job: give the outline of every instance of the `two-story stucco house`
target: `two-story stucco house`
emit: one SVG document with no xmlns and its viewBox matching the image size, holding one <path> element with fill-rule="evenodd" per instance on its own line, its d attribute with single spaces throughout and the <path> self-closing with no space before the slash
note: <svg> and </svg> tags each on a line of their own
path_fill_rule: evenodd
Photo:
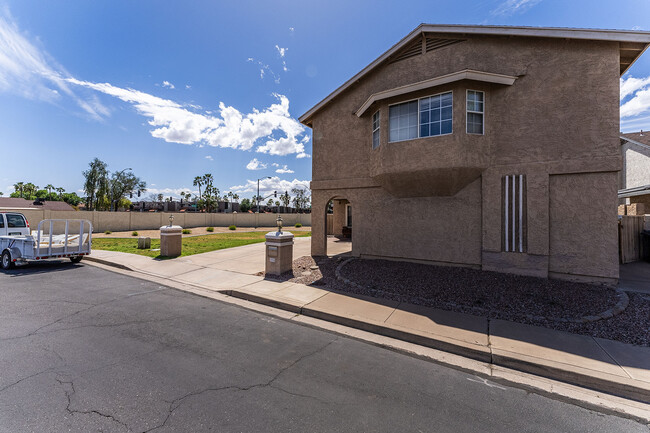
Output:
<svg viewBox="0 0 650 433">
<path fill-rule="evenodd" d="M 423 24 L 303 115 L 299 121 L 313 129 L 312 255 L 326 253 L 326 208 L 330 199 L 334 201 L 335 224 L 352 225 L 352 255 L 368 258 L 384 258 L 469 267 L 538 276 L 614 282 L 618 279 L 616 207 L 619 171 L 621 167 L 619 128 L 619 78 L 650 44 L 649 32 Z"/>
</svg>

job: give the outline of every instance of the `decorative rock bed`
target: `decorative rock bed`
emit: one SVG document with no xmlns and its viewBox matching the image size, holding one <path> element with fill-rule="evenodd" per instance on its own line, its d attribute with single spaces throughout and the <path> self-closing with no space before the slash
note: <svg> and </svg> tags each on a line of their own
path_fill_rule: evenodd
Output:
<svg viewBox="0 0 650 433">
<path fill-rule="evenodd" d="M 324 288 L 482 316 L 490 318 L 507 320 L 650 347 L 650 296 L 604 286 L 483 271 L 466 268 L 437 266 L 413 263 L 381 260 L 342 259 L 319 257 L 317 264 L 309 255 L 294 260 L 293 273 L 284 274 L 281 279 Z"/>
</svg>

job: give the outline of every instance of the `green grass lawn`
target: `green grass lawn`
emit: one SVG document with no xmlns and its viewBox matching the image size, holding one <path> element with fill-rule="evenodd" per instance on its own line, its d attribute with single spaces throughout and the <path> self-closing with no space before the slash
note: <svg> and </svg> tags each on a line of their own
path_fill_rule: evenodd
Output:
<svg viewBox="0 0 650 433">
<path fill-rule="evenodd" d="M 265 236 L 267 232 L 243 232 L 239 233 L 225 233 L 188 237 L 183 238 L 182 243 L 182 256 L 187 256 L 211 251 L 257 243 L 265 241 Z M 137 238 L 98 238 L 92 240 L 92 249 L 123 252 L 137 254 L 157 258 L 166 258 L 160 255 L 160 240 L 156 239 L 151 239 L 151 246 L 152 250 L 137 249 Z M 311 236 L 311 232 L 296 232 L 294 237 L 307 237 Z"/>
</svg>

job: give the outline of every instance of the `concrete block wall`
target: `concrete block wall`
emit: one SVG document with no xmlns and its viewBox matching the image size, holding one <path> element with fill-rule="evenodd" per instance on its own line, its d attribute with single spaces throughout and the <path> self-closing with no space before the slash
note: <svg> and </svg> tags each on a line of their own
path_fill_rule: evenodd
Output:
<svg viewBox="0 0 650 433">
<path fill-rule="evenodd" d="M 239 227 L 276 227 L 277 214 L 267 213 L 260 214 L 242 213 L 197 213 L 133 212 L 75 211 L 21 210 L 19 212 L 24 214 L 33 230 L 37 228 L 39 222 L 45 219 L 85 219 L 91 222 L 93 226 L 93 232 L 116 231 L 149 230 L 156 229 L 169 224 L 169 216 L 174 215 L 173 224 L 186 228 L 212 226 L 217 227 L 226 227 L 232 225 Z M 311 214 L 280 214 L 283 220 L 284 227 L 293 227 L 297 222 L 305 226 L 311 226 Z"/>
</svg>

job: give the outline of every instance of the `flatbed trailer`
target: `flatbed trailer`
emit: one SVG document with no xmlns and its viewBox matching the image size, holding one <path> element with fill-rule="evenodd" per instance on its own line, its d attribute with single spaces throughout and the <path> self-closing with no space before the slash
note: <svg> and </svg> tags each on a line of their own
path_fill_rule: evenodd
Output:
<svg viewBox="0 0 650 433">
<path fill-rule="evenodd" d="M 0 236 L 0 264 L 3 269 L 11 269 L 16 265 L 24 264 L 31 261 L 39 261 L 68 258 L 74 263 L 79 262 L 84 256 L 91 254 L 92 236 L 92 225 L 90 221 L 81 219 L 48 219 L 40 221 L 36 230 L 25 236 Z"/>
</svg>

